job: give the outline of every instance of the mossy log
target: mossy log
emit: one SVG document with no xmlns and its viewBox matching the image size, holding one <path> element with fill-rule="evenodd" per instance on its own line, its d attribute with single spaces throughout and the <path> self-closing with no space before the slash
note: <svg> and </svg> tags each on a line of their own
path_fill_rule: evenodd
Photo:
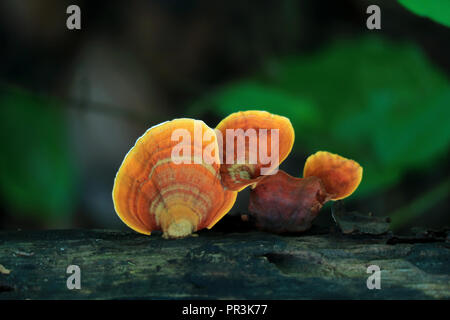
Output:
<svg viewBox="0 0 450 320">
<path fill-rule="evenodd" d="M 0 299 L 348 299 L 419 299 L 450 298 L 450 244 L 446 233 L 441 236 L 401 238 L 390 235 L 347 235 L 337 232 L 288 236 L 280 236 L 261 232 L 233 233 L 201 232 L 198 236 L 175 240 L 166 240 L 159 235 L 145 236 L 130 232 L 99 230 L 61 230 L 57 231 L 34 231 L 0 232 L 0 271 Z M 66 272 L 69 265 L 78 265 L 81 271 L 81 289 L 68 290 L 66 283 L 69 276 Z M 369 276 L 366 269 L 370 265 L 378 265 L 381 270 L 381 289 L 368 289 L 366 283 Z"/>
</svg>

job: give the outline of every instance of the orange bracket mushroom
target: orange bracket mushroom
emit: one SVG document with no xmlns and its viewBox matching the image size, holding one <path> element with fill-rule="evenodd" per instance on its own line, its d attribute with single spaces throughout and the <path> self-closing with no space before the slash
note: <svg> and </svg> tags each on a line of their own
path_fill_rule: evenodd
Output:
<svg viewBox="0 0 450 320">
<path fill-rule="evenodd" d="M 235 191 L 239 191 L 250 185 L 254 184 L 263 178 L 262 170 L 267 170 L 264 174 L 268 174 L 278 168 L 278 166 L 289 154 L 293 146 L 295 136 L 293 126 L 288 118 L 272 114 L 265 111 L 245 111 L 233 113 L 221 121 L 216 128 L 218 132 L 218 136 L 222 137 L 222 151 L 221 155 L 222 163 L 220 170 L 222 182 L 226 189 Z M 275 163 L 268 164 L 265 156 L 276 159 Z M 251 161 L 252 157 L 256 161 Z"/>
<path fill-rule="evenodd" d="M 219 151 L 215 132 L 201 121 L 190 119 L 176 119 L 150 128 L 143 136 L 138 139 L 135 145 L 127 154 L 116 176 L 113 189 L 113 199 L 116 212 L 122 221 L 135 231 L 148 235 L 155 230 L 162 230 L 165 238 L 179 238 L 187 236 L 196 231 L 205 228 L 210 228 L 230 210 L 235 201 L 237 192 L 225 190 L 222 185 L 219 170 L 220 170 Z M 179 141 L 179 136 L 173 134 L 178 128 L 190 138 Z M 199 127 L 200 140 L 190 139 L 199 133 L 194 129 Z M 174 154 L 174 150 L 183 151 L 181 157 L 179 152 Z"/>
<path fill-rule="evenodd" d="M 320 151 L 306 159 L 304 170 L 304 178 L 295 178 L 280 170 L 277 174 L 265 177 L 257 183 L 256 187 L 251 191 L 249 209 L 250 215 L 253 219 L 257 228 L 276 233 L 305 231 L 311 227 L 311 223 L 318 214 L 324 203 L 330 200 L 342 199 L 352 194 L 361 182 L 363 168 L 356 162 L 328 152 Z"/>
<path fill-rule="evenodd" d="M 338 155 L 323 151 L 319 151 L 307 158 L 304 168 L 303 175 L 305 177 L 315 176 L 321 179 L 327 191 L 331 196 L 331 200 L 337 200 L 345 198 L 351 195 L 358 187 L 362 179 L 363 168 L 355 161 L 343 157 Z"/>
</svg>

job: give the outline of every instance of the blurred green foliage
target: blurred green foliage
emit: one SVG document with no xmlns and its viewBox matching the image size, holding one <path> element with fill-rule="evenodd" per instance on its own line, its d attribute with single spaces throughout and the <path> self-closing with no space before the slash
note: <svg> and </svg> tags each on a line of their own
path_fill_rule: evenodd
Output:
<svg viewBox="0 0 450 320">
<path fill-rule="evenodd" d="M 450 117 L 450 89 L 448 80 L 430 63 L 418 48 L 408 44 L 398 45 L 376 38 L 369 38 L 356 41 L 340 41 L 313 56 L 295 56 L 269 61 L 259 73 L 251 77 L 226 84 L 209 93 L 191 106 L 190 112 L 197 115 L 212 109 L 222 118 L 238 110 L 262 109 L 291 118 L 296 134 L 295 149 L 310 153 L 320 150 L 325 150 L 355 159 L 364 167 L 364 175 L 362 183 L 356 194 L 363 194 L 391 186 L 399 181 L 403 173 L 413 168 L 429 168 L 437 158 L 448 150 L 450 139 L 450 127 L 447 122 Z M 302 173 L 304 163 L 299 163 L 298 176 Z"/>
<path fill-rule="evenodd" d="M 396 229 L 403 226 L 413 219 L 419 216 L 424 212 L 431 209 L 435 205 L 444 199 L 448 198 L 450 187 L 450 179 L 447 179 L 440 183 L 436 186 L 430 190 L 428 190 L 418 197 L 411 202 L 391 213 L 389 216 L 391 219 L 391 223 L 390 225 L 392 229 Z"/>
<path fill-rule="evenodd" d="M 74 166 L 69 151 L 65 123 L 61 110 L 54 102 L 47 99 L 35 96 L 19 89 L 7 87 L 0 87 L 0 129 L 2 140 L 2 155 L 0 159 L 0 191 L 6 206 L 25 216 L 42 222 L 64 217 L 71 213 L 74 204 L 75 178 Z"/>
<path fill-rule="evenodd" d="M 450 0 L 398 0 L 400 3 L 411 11 L 418 15 L 429 18 L 450 28 Z"/>
</svg>

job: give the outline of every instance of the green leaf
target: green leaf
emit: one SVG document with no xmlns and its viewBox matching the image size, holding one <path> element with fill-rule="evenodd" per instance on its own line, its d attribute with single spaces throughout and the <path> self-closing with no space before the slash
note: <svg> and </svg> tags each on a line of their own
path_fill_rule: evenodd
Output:
<svg viewBox="0 0 450 320">
<path fill-rule="evenodd" d="M 6 88 L 0 88 L 0 133 L 2 140 L 2 156 L 0 160 L 0 190 L 2 197 L 8 206 L 16 213 L 32 217 L 37 220 L 46 220 L 65 216 L 71 213 L 74 204 L 75 180 L 74 167 L 70 157 L 64 119 L 57 105 L 47 99 L 37 97 L 18 89 Z"/>
<path fill-rule="evenodd" d="M 392 186 L 399 181 L 404 173 L 414 168 L 428 168 L 447 151 L 450 145 L 450 127 L 447 122 L 450 117 L 450 87 L 447 78 L 431 64 L 417 47 L 407 44 L 395 44 L 376 38 L 366 38 L 356 41 L 339 41 L 312 56 L 294 56 L 268 61 L 261 73 L 223 86 L 198 101 L 195 108 L 196 112 L 213 110 L 223 117 L 234 111 L 258 107 L 290 118 L 296 133 L 294 150 L 311 153 L 322 149 L 357 160 L 364 168 L 364 177 L 355 195 L 367 194 L 380 188 Z M 299 176 L 304 164 L 299 164 Z"/>
<path fill-rule="evenodd" d="M 295 126 L 301 127 L 308 126 L 317 126 L 320 122 L 320 116 L 316 108 L 308 101 L 290 93 L 276 88 L 272 85 L 266 85 L 259 81 L 245 80 L 224 86 L 213 98 L 214 111 L 222 117 L 225 117 L 231 113 L 246 110 L 264 110 L 289 117 Z M 201 104 L 193 107 L 190 112 L 195 113 L 203 109 Z"/>
<path fill-rule="evenodd" d="M 274 85 L 306 98 L 316 104 L 327 119 L 327 127 L 319 127 L 303 142 L 311 152 L 321 149 L 329 150 L 355 159 L 363 165 L 365 176 L 358 192 L 364 193 L 394 184 L 404 172 L 414 167 L 429 165 L 428 161 L 435 159 L 448 149 L 450 138 L 450 128 L 447 124 L 450 114 L 450 88 L 447 79 L 432 66 L 418 49 L 410 45 L 394 45 L 376 38 L 369 38 L 352 42 L 341 41 L 316 56 L 305 58 L 294 57 L 279 61 L 278 73 L 273 81 Z"/>
<path fill-rule="evenodd" d="M 420 16 L 429 18 L 450 28 L 450 0 L 398 0 L 400 3 L 414 13 Z"/>
</svg>

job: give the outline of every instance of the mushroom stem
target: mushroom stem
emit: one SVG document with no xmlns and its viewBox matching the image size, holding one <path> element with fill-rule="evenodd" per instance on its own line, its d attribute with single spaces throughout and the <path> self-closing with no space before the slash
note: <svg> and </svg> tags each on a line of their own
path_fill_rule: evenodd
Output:
<svg viewBox="0 0 450 320">
<path fill-rule="evenodd" d="M 197 214 L 193 210 L 188 207 L 184 205 L 173 205 L 166 211 L 161 215 L 161 228 L 163 232 L 163 238 L 182 238 L 187 236 L 193 233 L 197 228 L 199 218 Z"/>
</svg>

